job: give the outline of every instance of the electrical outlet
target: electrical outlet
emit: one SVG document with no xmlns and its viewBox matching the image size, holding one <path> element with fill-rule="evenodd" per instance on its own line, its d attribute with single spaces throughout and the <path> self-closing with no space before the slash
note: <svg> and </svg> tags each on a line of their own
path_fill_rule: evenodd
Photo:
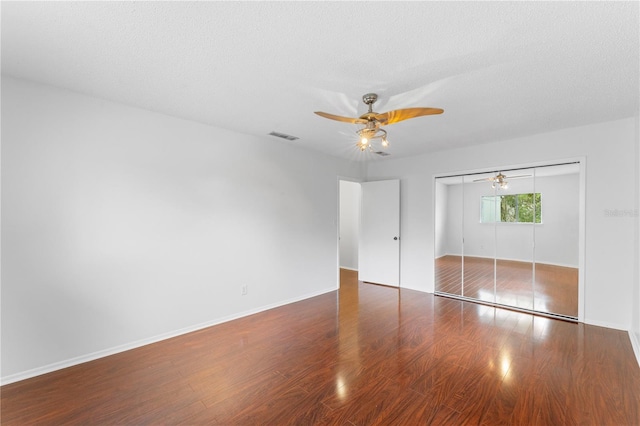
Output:
<svg viewBox="0 0 640 426">
<path fill-rule="evenodd" d="M 243 285 L 241 290 L 241 294 L 244 296 L 246 296 L 248 293 L 248 285 Z"/>
</svg>

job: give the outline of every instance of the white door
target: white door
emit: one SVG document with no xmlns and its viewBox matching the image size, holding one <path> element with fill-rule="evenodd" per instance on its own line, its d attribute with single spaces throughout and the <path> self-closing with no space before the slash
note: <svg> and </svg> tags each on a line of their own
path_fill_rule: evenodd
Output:
<svg viewBox="0 0 640 426">
<path fill-rule="evenodd" d="M 393 286 L 399 286 L 400 266 L 400 237 L 399 233 L 400 215 L 400 180 L 388 180 L 386 181 L 367 182 L 361 184 L 361 225 L 359 245 L 358 280 Z"/>
</svg>

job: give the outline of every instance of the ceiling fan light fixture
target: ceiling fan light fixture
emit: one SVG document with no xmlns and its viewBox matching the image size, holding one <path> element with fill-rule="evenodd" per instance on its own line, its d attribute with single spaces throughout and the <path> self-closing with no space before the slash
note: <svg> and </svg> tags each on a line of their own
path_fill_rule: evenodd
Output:
<svg viewBox="0 0 640 426">
<path fill-rule="evenodd" d="M 383 148 L 387 148 L 389 145 L 387 138 L 387 132 L 380 127 L 409 119 L 427 115 L 442 114 L 444 110 L 437 108 L 410 108 L 395 110 L 380 114 L 373 111 L 373 104 L 377 101 L 378 97 L 376 93 L 368 93 L 363 96 L 363 101 L 368 107 L 368 112 L 356 118 L 346 117 L 340 116 L 319 111 L 314 112 L 319 116 L 330 119 L 354 124 L 365 125 L 355 132 L 360 136 L 360 140 L 356 145 L 362 152 L 368 147 L 373 150 L 371 142 L 376 139 L 380 139 Z"/>
<path fill-rule="evenodd" d="M 366 127 L 360 129 L 356 132 L 359 136 L 360 140 L 357 145 L 360 150 L 363 151 L 368 147 L 371 149 L 373 149 L 371 142 L 376 139 L 380 139 L 382 147 L 385 148 L 389 145 L 387 138 L 387 132 L 383 129 L 377 127 L 374 123 L 370 122 L 371 123 L 367 123 Z"/>
</svg>

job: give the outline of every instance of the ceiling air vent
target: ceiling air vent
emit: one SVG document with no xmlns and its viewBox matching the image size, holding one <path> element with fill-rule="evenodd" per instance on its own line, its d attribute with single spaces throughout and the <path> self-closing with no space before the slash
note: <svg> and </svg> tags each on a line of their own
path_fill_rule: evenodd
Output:
<svg viewBox="0 0 640 426">
<path fill-rule="evenodd" d="M 286 139 L 291 141 L 299 139 L 299 137 L 294 136 L 278 132 L 274 131 L 268 134 L 274 136 L 281 138 Z"/>
<path fill-rule="evenodd" d="M 389 156 L 390 154 L 390 153 L 383 151 L 374 151 L 375 154 L 382 156 Z"/>
</svg>

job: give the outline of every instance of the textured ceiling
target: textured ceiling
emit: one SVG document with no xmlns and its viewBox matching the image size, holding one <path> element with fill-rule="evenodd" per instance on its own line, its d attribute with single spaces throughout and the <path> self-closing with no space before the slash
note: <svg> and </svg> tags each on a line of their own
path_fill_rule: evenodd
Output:
<svg viewBox="0 0 640 426">
<path fill-rule="evenodd" d="M 1 2 L 2 73 L 265 138 L 265 143 L 288 143 L 351 159 L 368 158 L 356 151 L 355 125 L 327 120 L 312 114 L 317 110 L 354 117 L 367 110 L 360 100 L 363 94 L 374 91 L 381 97 L 374 109 L 379 112 L 408 107 L 438 107 L 446 110 L 442 115 L 417 118 L 388 126 L 391 158 L 489 142 L 639 114 L 639 7 L 637 2 L 192 2 Z M 266 135 L 273 130 L 300 137 L 296 142 L 286 142 Z"/>
</svg>

